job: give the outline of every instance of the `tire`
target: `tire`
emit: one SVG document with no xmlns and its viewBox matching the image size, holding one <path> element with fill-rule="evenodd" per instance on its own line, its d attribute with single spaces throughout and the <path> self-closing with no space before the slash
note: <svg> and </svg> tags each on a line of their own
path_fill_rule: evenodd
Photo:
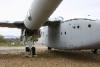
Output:
<svg viewBox="0 0 100 67">
<path fill-rule="evenodd" d="M 30 52 L 30 48 L 28 47 L 26 47 L 25 50 L 26 52 Z"/>
<path fill-rule="evenodd" d="M 32 51 L 32 55 L 36 55 L 36 51 L 35 47 L 32 47 L 31 50 Z"/>
</svg>

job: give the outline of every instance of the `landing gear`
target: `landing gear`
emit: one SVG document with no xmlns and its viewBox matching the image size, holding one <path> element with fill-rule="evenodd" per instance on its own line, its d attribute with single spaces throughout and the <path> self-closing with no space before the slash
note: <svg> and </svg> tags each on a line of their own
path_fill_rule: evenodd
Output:
<svg viewBox="0 0 100 67">
<path fill-rule="evenodd" d="M 34 46 L 36 41 L 38 41 L 39 36 L 40 38 L 40 34 L 39 30 L 33 30 L 25 29 L 22 34 L 23 45 L 25 45 L 26 46 L 25 51 L 26 51 L 25 54 L 27 56 L 32 57 L 36 55 L 36 50 L 35 46 Z"/>
<path fill-rule="evenodd" d="M 99 49 L 94 49 L 92 52 L 95 54 L 97 54 L 98 50 Z"/>
</svg>

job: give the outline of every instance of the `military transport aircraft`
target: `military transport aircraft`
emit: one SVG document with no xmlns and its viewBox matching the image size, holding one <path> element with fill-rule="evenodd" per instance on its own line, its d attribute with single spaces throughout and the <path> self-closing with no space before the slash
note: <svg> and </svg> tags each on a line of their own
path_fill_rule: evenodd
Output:
<svg viewBox="0 0 100 67">
<path fill-rule="evenodd" d="M 34 42 L 38 41 L 43 44 L 47 46 L 49 51 L 50 50 L 52 49 L 50 48 L 63 49 L 71 49 L 69 50 L 76 49 L 94 49 L 94 53 L 95 53 L 98 51 L 96 50 L 100 48 L 100 30 L 99 32 L 100 28 L 100 20 L 95 20 L 84 18 L 77 18 L 64 21 L 61 20 L 57 21 L 59 20 L 49 21 L 48 19 L 50 16 L 58 6 L 61 2 L 63 0 L 34 0 L 32 4 L 31 8 L 28 13 L 28 14 L 25 19 L 24 21 L 17 21 L 13 23 L 0 23 L 0 27 L 5 27 L 16 28 L 20 28 L 22 31 L 21 35 L 21 39 L 23 42 L 23 43 L 26 47 L 26 53 L 28 53 L 33 56 L 37 53 L 34 52 L 36 52 L 36 48 L 33 46 L 35 45 Z"/>
</svg>

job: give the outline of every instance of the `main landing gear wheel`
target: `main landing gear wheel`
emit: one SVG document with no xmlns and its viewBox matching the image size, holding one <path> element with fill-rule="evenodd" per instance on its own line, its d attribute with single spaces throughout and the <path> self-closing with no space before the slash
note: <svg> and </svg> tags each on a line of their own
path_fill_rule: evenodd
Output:
<svg viewBox="0 0 100 67">
<path fill-rule="evenodd" d="M 26 52 L 30 52 L 30 48 L 28 47 L 26 47 L 25 50 Z"/>
<path fill-rule="evenodd" d="M 33 47 L 31 49 L 32 54 L 31 52 L 32 56 L 36 55 L 36 49 L 37 48 Z"/>
<path fill-rule="evenodd" d="M 30 48 L 29 47 L 25 47 L 25 55 L 27 58 L 30 53 Z"/>
</svg>

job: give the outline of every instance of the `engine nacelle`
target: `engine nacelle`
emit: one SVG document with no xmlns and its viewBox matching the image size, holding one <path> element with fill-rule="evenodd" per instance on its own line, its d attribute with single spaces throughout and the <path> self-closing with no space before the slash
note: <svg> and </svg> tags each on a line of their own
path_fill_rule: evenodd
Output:
<svg viewBox="0 0 100 67">
<path fill-rule="evenodd" d="M 31 30 L 38 29 L 40 28 L 42 24 L 46 22 L 47 20 L 57 7 L 60 3 L 62 0 L 34 0 L 34 2 L 33 2 L 30 10 L 27 17 L 26 18 L 24 22 L 24 23 L 26 27 L 27 28 Z"/>
</svg>

